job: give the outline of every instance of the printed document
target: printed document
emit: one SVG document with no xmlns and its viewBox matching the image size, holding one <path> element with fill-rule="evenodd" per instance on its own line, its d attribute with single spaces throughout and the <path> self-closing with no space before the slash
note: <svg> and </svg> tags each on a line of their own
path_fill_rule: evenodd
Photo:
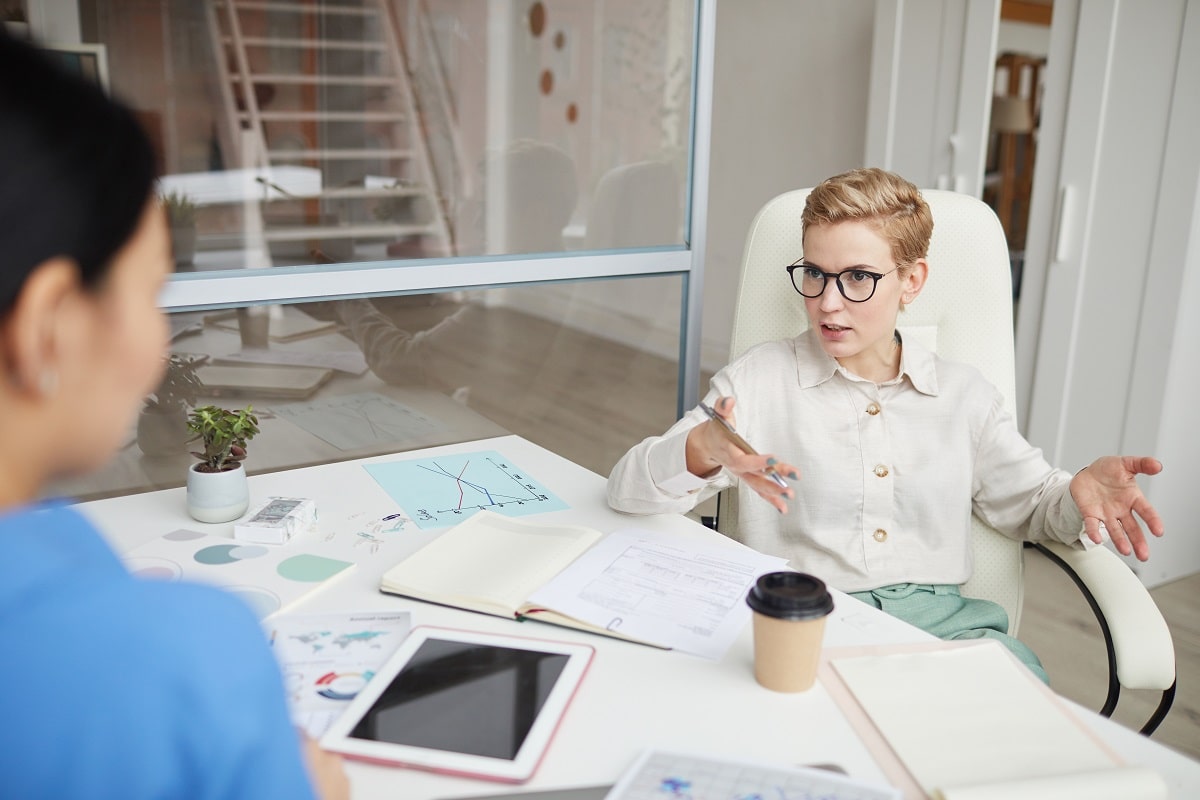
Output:
<svg viewBox="0 0 1200 800">
<path fill-rule="evenodd" d="M 739 546 L 704 542 L 642 529 L 627 529 L 611 532 L 529 597 L 529 605 L 585 621 L 626 636 L 713 659 L 722 657 L 747 623 L 751 613 L 744 598 L 759 575 L 784 568 L 787 561 Z M 526 614 L 538 619 L 537 612 Z"/>
</svg>

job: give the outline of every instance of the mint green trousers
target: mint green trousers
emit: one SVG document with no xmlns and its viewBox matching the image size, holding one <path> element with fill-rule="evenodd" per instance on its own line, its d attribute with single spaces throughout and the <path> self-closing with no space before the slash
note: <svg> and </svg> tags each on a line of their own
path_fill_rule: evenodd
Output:
<svg viewBox="0 0 1200 800">
<path fill-rule="evenodd" d="M 1048 677 L 1037 656 L 1029 647 L 1007 633 L 1009 621 L 1003 607 L 990 601 L 962 597 L 956 585 L 898 584 L 850 594 L 855 598 L 945 640 L 990 638 L 1001 642 L 1044 683 L 1049 684 Z"/>
</svg>

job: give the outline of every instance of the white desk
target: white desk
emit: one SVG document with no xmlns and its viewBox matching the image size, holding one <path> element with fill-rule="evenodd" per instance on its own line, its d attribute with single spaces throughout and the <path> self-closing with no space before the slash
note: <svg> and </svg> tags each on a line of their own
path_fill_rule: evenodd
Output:
<svg viewBox="0 0 1200 800">
<path fill-rule="evenodd" d="M 384 560 L 364 559 L 355 571 L 307 599 L 296 611 L 409 610 L 414 624 L 427 624 L 584 642 L 596 648 L 595 660 L 534 780 L 519 787 L 350 762 L 354 798 L 445 798 L 561 787 L 611 784 L 643 748 L 656 747 L 704 751 L 787 764 L 835 763 L 854 777 L 882 781 L 884 776 L 822 686 L 795 696 L 762 690 L 753 680 L 750 626 L 721 661 L 715 662 L 538 623 L 518 623 L 378 593 L 378 576 L 397 559 L 395 550 Z M 377 508 L 387 496 L 363 470 L 362 463 L 496 449 L 571 505 L 571 509 L 538 515 L 539 522 L 559 519 L 608 531 L 630 526 L 676 531 L 699 540 L 720 536 L 683 516 L 628 517 L 606 506 L 603 478 L 513 435 L 485 440 L 251 477 L 252 500 L 274 494 L 316 498 L 323 526 L 367 507 Z M 85 503 L 80 507 L 105 531 L 118 550 L 125 550 L 180 527 L 228 536 L 232 525 L 202 525 L 186 516 L 183 488 Z M 1081 718 L 1130 762 L 1159 770 L 1177 799 L 1200 797 L 1200 764 L 1082 708 L 1077 710 Z M 838 593 L 837 606 L 826 632 L 826 647 L 922 641 L 929 635 Z M 411 531 L 400 555 L 413 551 L 436 535 L 438 531 Z"/>
</svg>

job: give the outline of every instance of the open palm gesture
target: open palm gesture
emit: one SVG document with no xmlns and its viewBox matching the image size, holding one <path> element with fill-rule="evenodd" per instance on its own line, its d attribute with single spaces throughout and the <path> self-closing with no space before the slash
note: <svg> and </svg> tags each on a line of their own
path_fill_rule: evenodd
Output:
<svg viewBox="0 0 1200 800">
<path fill-rule="evenodd" d="M 1141 562 L 1149 559 L 1149 547 L 1139 517 L 1153 536 L 1163 536 L 1164 528 L 1161 518 L 1136 484 L 1137 474 L 1155 475 L 1162 470 L 1162 464 L 1152 457 L 1108 456 L 1098 459 L 1074 476 L 1070 485 L 1070 492 L 1084 519 L 1085 531 L 1092 541 L 1099 543 L 1103 541 L 1102 526 L 1106 529 L 1117 550 L 1123 555 L 1134 554 Z"/>
</svg>

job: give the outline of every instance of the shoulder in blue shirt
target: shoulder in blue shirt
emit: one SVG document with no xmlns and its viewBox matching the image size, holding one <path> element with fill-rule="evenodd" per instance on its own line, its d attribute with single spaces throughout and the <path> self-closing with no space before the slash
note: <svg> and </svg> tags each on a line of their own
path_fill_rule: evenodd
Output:
<svg viewBox="0 0 1200 800">
<path fill-rule="evenodd" d="M 149 581 L 132 578 L 98 533 L 77 511 L 53 505 L 21 510 L 0 517 L 0 538 L 5 556 L 0 562 L 0 685 L 6 686 L 5 720 L 0 737 L 0 774 L 4 775 L 4 793 L 15 797 L 96 798 L 188 797 L 193 798 L 307 798 L 313 796 L 294 729 L 289 721 L 279 670 L 255 618 L 239 600 L 214 588 Z"/>
</svg>

